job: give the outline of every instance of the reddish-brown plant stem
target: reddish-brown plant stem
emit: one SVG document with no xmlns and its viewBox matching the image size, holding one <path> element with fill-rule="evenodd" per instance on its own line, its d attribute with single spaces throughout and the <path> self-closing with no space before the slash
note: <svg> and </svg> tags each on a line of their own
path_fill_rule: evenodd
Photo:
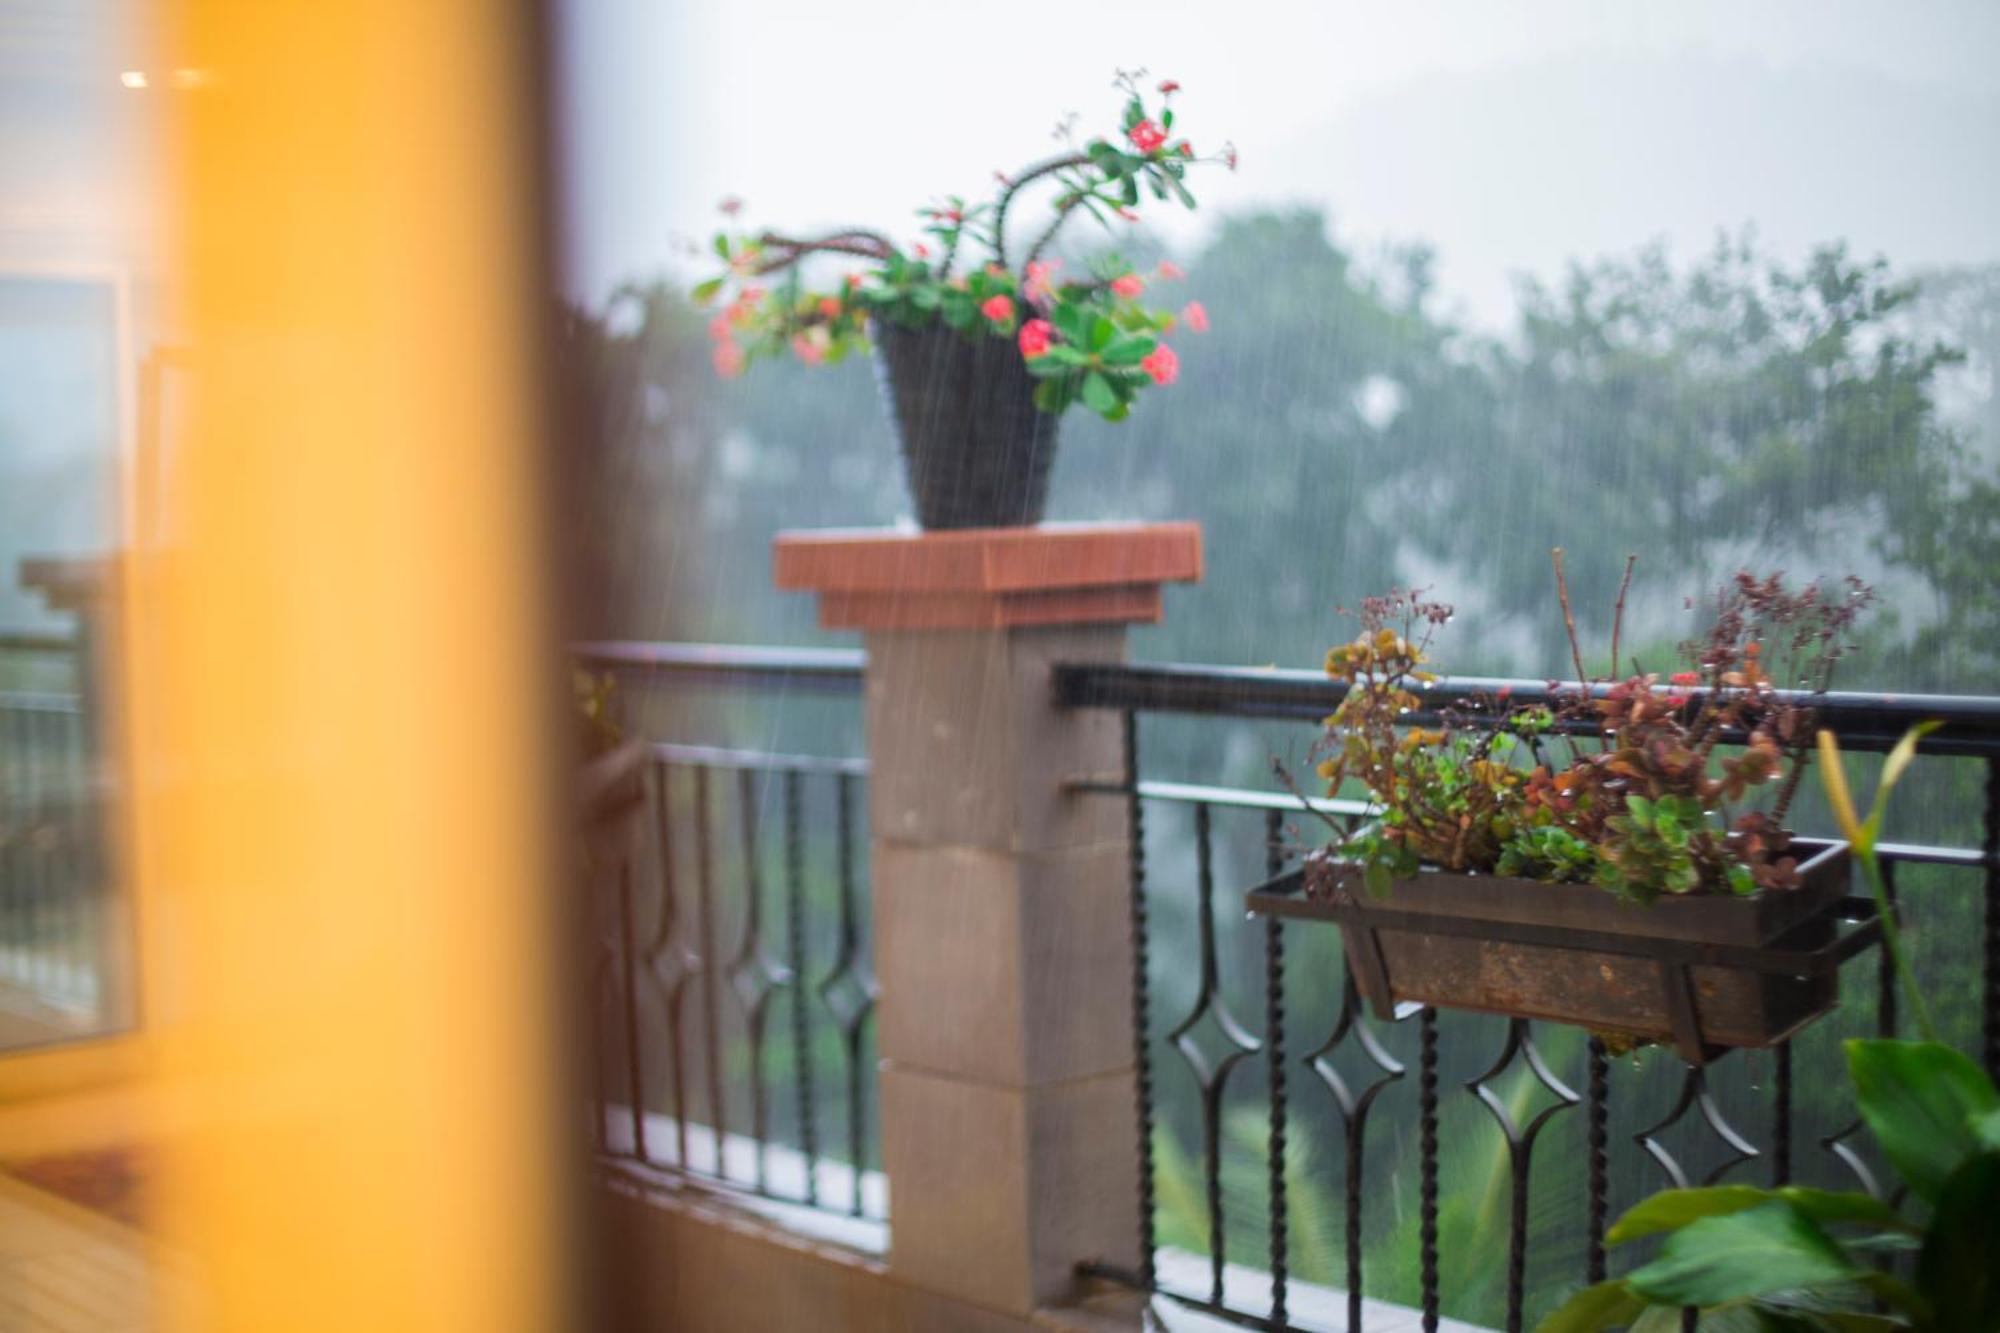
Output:
<svg viewBox="0 0 2000 1333">
<path fill-rule="evenodd" d="M 768 232 L 759 238 L 759 245 L 784 252 L 756 264 L 751 272 L 760 276 L 792 266 L 807 255 L 814 253 L 840 253 L 879 261 L 887 259 L 894 251 L 893 244 L 877 233 L 863 229 L 849 229 L 813 238 L 794 238 Z"/>
<path fill-rule="evenodd" d="M 1615 603 L 1610 640 L 1611 664 L 1611 677 L 1615 680 L 1621 676 L 1620 655 L 1620 645 L 1623 617 L 1625 612 L 1627 595 L 1636 562 L 1636 553 L 1629 553 L 1627 559 Z"/>
<path fill-rule="evenodd" d="M 1007 268 L 1005 233 L 1007 214 L 1015 195 L 1030 182 L 1062 170 L 1088 164 L 1090 160 L 1086 154 L 1071 153 L 1051 158 L 1035 164 L 1010 180 L 996 201 L 993 226 L 993 246 L 996 262 Z"/>
</svg>

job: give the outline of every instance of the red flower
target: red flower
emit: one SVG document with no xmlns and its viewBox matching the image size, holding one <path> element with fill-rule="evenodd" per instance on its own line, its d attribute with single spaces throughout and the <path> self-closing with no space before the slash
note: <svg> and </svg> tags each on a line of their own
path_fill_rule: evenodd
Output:
<svg viewBox="0 0 2000 1333">
<path fill-rule="evenodd" d="M 929 250 L 927 246 L 920 242 L 915 244 L 914 249 L 915 256 L 920 260 L 928 258 Z"/>
<path fill-rule="evenodd" d="M 728 312 L 716 315 L 708 324 L 708 333 L 711 339 L 719 342 L 729 340 L 731 336 L 731 318 Z"/>
<path fill-rule="evenodd" d="M 1158 84 L 1158 91 L 1164 95 L 1170 95 L 1180 90 L 1181 86 L 1177 80 L 1168 79 Z"/>
<path fill-rule="evenodd" d="M 1671 683 L 1677 686 L 1693 686 L 1699 682 L 1699 673 L 1694 671 L 1680 671 L 1672 674 L 1670 678 Z"/>
<path fill-rule="evenodd" d="M 850 291 L 857 290 L 861 287 L 863 280 L 862 274 L 857 273 L 851 273 L 845 276 L 846 285 Z"/>
<path fill-rule="evenodd" d="M 1159 126 L 1149 119 L 1141 119 L 1126 131 L 1128 138 L 1141 153 L 1153 153 L 1165 143 L 1167 135 Z"/>
<path fill-rule="evenodd" d="M 1144 288 L 1144 282 L 1138 275 L 1129 273 L 1113 279 L 1110 284 L 1111 290 L 1120 298 L 1133 299 L 1140 295 Z"/>
<path fill-rule="evenodd" d="M 1679 708 L 1685 706 L 1689 701 L 1691 696 L 1684 692 L 1670 693 L 1666 699 L 1666 703 L 1673 708 Z"/>
<path fill-rule="evenodd" d="M 1116 210 L 1117 214 L 1124 220 L 1131 222 L 1135 222 L 1139 221 L 1139 216 L 1133 209 L 1123 206 L 1118 206 Z"/>
<path fill-rule="evenodd" d="M 723 378 L 733 378 L 742 372 L 744 365 L 744 355 L 740 346 L 733 341 L 724 341 L 717 344 L 712 353 L 712 359 L 715 372 Z"/>
<path fill-rule="evenodd" d="M 1182 157 L 1191 159 L 1195 154 L 1190 141 L 1182 140 L 1175 145 L 1173 150 Z"/>
<path fill-rule="evenodd" d="M 1004 323 L 1014 318 L 1015 308 L 1012 298 L 1004 294 L 997 294 L 987 299 L 980 307 L 981 313 L 989 320 L 996 323 Z"/>
<path fill-rule="evenodd" d="M 743 202 L 739 197 L 731 195 L 723 198 L 718 205 L 719 210 L 724 214 L 732 217 L 740 213 L 743 207 Z"/>
<path fill-rule="evenodd" d="M 819 299 L 818 308 L 821 314 L 828 318 L 838 318 L 842 309 L 840 300 L 836 297 L 826 296 Z"/>
<path fill-rule="evenodd" d="M 823 363 L 826 353 L 825 348 L 803 332 L 794 336 L 791 342 L 792 349 L 799 360 L 806 365 L 816 366 Z"/>
<path fill-rule="evenodd" d="M 1020 349 L 1024 358 L 1032 359 L 1045 355 L 1051 346 L 1053 330 L 1052 326 L 1046 319 L 1032 319 L 1023 324 L 1018 339 Z"/>
<path fill-rule="evenodd" d="M 1156 271 L 1157 276 L 1163 280 L 1179 280 L 1185 276 L 1184 272 L 1177 264 L 1167 260 L 1162 260 L 1158 265 Z"/>
<path fill-rule="evenodd" d="M 1141 361 L 1140 366 L 1157 385 L 1171 385 L 1178 377 L 1178 357 L 1166 343 L 1159 343 L 1153 351 Z"/>
<path fill-rule="evenodd" d="M 1052 278 L 1055 270 L 1060 264 L 1059 260 L 1053 261 L 1032 261 L 1027 264 L 1026 271 L 1025 294 L 1032 299 L 1040 299 L 1049 296 L 1053 290 Z"/>
<path fill-rule="evenodd" d="M 1238 152 L 1232 143 L 1225 146 L 1222 156 L 1225 163 L 1229 170 L 1236 171 L 1238 164 Z"/>
<path fill-rule="evenodd" d="M 1182 318 L 1192 332 L 1203 333 L 1209 330 L 1209 321 L 1204 307 L 1200 301 L 1191 301 L 1183 309 Z"/>
</svg>

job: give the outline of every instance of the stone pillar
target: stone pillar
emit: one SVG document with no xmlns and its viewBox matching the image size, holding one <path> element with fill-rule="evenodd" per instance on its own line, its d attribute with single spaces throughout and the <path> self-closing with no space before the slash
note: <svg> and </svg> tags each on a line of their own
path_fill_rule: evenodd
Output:
<svg viewBox="0 0 2000 1333">
<path fill-rule="evenodd" d="M 775 545 L 778 586 L 819 592 L 822 625 L 862 630 L 868 655 L 866 692 L 883 1159 L 890 1186 L 891 1270 L 901 1281 L 1018 1317 L 1072 1294 L 1074 1265 L 1089 1258 L 1136 1268 L 1136 1167 L 1126 813 L 1119 799 L 1066 791 L 1066 779 L 1120 772 L 1120 721 L 1108 712 L 1059 712 L 1051 702 L 1053 663 L 1123 659 L 1127 624 L 1161 618 L 1161 583 L 1201 577 L 1200 531 L 1195 524 L 1062 526 L 930 533 L 824 532 L 782 534 Z"/>
</svg>

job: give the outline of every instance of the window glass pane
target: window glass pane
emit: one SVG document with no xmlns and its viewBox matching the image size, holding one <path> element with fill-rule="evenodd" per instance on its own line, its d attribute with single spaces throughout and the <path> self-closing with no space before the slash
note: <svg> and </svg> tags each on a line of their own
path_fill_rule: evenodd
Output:
<svg viewBox="0 0 2000 1333">
<path fill-rule="evenodd" d="M 188 91 L 141 59 L 140 11 L 116 0 L 0 0 L 0 362 L 0 1051 L 119 1031 L 134 1020 L 131 925 L 119 854 L 122 838 L 113 657 L 117 647 L 116 563 L 129 540 L 130 463 L 140 422 L 138 386 L 157 331 L 152 312 L 150 129 L 159 116 L 158 98 Z"/>
</svg>

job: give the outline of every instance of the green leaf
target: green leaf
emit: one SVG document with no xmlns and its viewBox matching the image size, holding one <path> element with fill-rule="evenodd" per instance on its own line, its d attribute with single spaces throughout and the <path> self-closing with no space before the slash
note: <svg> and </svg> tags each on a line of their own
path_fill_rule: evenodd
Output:
<svg viewBox="0 0 2000 1333">
<path fill-rule="evenodd" d="M 1120 190 L 1123 203 L 1129 207 L 1139 203 L 1139 188 L 1137 180 L 1129 174 L 1124 176 L 1121 182 Z"/>
<path fill-rule="evenodd" d="M 725 284 L 726 278 L 718 277 L 697 284 L 691 291 L 691 296 L 695 303 L 704 305 L 713 300 Z"/>
<path fill-rule="evenodd" d="M 1973 1117 L 1970 1126 L 1975 1137 L 1985 1149 L 2000 1149 L 2000 1109 Z"/>
<path fill-rule="evenodd" d="M 1385 861 L 1378 859 L 1370 859 L 1365 865 L 1363 877 L 1365 890 L 1372 898 L 1383 899 L 1389 897 L 1392 890 L 1394 876 L 1391 866 Z"/>
<path fill-rule="evenodd" d="M 1796 1187 L 1768 1190 L 1740 1184 L 1660 1191 L 1627 1211 L 1606 1233 L 1606 1242 L 1614 1246 L 1657 1233 L 1676 1230 L 1706 1217 L 1724 1216 L 1774 1202 L 1785 1202 L 1817 1224 L 1854 1223 L 1905 1231 L 1915 1229 L 1889 1205 L 1867 1194 Z"/>
<path fill-rule="evenodd" d="M 1915 1272 L 1917 1287 L 1930 1303 L 1935 1326 L 1941 1329 L 2000 1329 L 2000 1152 L 1988 1151 L 1974 1155 L 1959 1165 L 1944 1182 Z"/>
<path fill-rule="evenodd" d="M 1074 400 L 1078 376 L 1070 375 L 1061 377 L 1044 379 L 1036 388 L 1033 395 L 1033 401 L 1038 409 L 1050 415 L 1060 415 Z"/>
<path fill-rule="evenodd" d="M 1699 1219 L 1671 1235 L 1657 1258 L 1627 1276 L 1630 1290 L 1657 1303 L 1705 1306 L 1746 1299 L 1767 1293 L 1852 1281 L 1860 1270 L 1828 1235 L 1789 1204 L 1778 1200 L 1736 1213 Z"/>
<path fill-rule="evenodd" d="M 1091 353 L 1102 353 L 1116 337 L 1118 332 L 1116 324 L 1106 316 L 1097 314 L 1090 326 L 1087 346 Z"/>
<path fill-rule="evenodd" d="M 1597 1330 L 1628 1325 L 1645 1309 L 1645 1302 L 1629 1292 L 1623 1279 L 1599 1283 L 1576 1292 L 1563 1304 L 1537 1324 L 1535 1333 L 1593 1333 Z"/>
<path fill-rule="evenodd" d="M 1080 344 L 1086 341 L 1089 313 L 1083 306 L 1065 302 L 1055 305 L 1051 315 L 1051 321 L 1068 342 Z"/>
<path fill-rule="evenodd" d="M 1130 417 L 1131 409 L 1130 401 L 1121 401 L 1118 405 L 1109 411 L 1102 413 L 1104 420 L 1115 423 L 1123 421 Z"/>
<path fill-rule="evenodd" d="M 1858 1109 L 1890 1161 L 1919 1198 L 1935 1202 L 1948 1176 L 1981 1146 L 1972 1121 L 2000 1110 L 2000 1095 L 1976 1064 L 1958 1051 L 1937 1043 L 1854 1038 L 1846 1043 L 1850 1073 L 1855 1086 Z"/>
<path fill-rule="evenodd" d="M 717 233 L 712 239 L 712 247 L 717 256 L 726 261 L 730 258 L 730 247 L 728 238 L 725 234 Z"/>
<path fill-rule="evenodd" d="M 1149 337 L 1122 337 L 1103 350 L 1101 358 L 1106 365 L 1120 367 L 1137 365 L 1155 350 L 1158 341 Z"/>
<path fill-rule="evenodd" d="M 913 289 L 910 294 L 911 303 L 921 311 L 936 311 L 941 303 L 940 293 L 935 287 L 920 286 Z"/>
<path fill-rule="evenodd" d="M 1081 397 L 1084 405 L 1102 414 L 1118 406 L 1118 399 L 1109 381 L 1100 372 L 1092 371 L 1084 377 L 1081 390 Z"/>
</svg>

